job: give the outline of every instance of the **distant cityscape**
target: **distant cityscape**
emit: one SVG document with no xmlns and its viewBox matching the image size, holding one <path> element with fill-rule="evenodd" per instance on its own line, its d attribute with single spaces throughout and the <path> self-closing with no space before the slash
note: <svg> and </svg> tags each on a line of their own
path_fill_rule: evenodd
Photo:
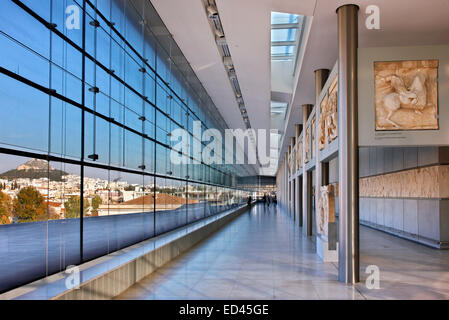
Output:
<svg viewBox="0 0 449 320">
<path fill-rule="evenodd" d="M 58 170 L 49 165 L 47 161 L 38 159 L 31 159 L 17 168 L 0 174 L 0 224 L 28 222 L 51 219 L 78 218 L 80 211 L 80 191 L 81 177 L 77 175 Z M 233 192 L 215 192 L 207 193 L 205 186 L 184 185 L 180 186 L 162 186 L 130 184 L 126 181 L 116 180 L 110 181 L 99 178 L 84 177 L 84 197 L 83 212 L 84 216 L 101 216 L 105 215 L 134 213 L 146 211 L 150 212 L 156 209 L 156 211 L 173 210 L 187 204 L 193 204 L 208 200 L 212 205 L 238 203 L 238 198 Z M 189 194 L 188 200 L 185 193 Z M 155 195 L 152 194 L 155 188 Z"/>
</svg>

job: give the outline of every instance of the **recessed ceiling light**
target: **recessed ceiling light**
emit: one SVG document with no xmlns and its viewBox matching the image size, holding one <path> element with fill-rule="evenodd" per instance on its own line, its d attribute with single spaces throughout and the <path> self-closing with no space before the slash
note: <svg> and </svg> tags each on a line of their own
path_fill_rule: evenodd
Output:
<svg viewBox="0 0 449 320">
<path fill-rule="evenodd" d="M 233 63 L 231 57 L 227 56 L 223 57 L 223 64 L 230 69 L 233 69 Z"/>
<path fill-rule="evenodd" d="M 234 70 L 231 70 L 228 75 L 230 76 L 228 77 L 232 80 L 236 80 L 237 78 L 237 77 Z"/>
<path fill-rule="evenodd" d="M 223 35 L 223 37 L 220 37 L 216 35 L 216 44 L 220 46 L 227 45 L 226 39 Z"/>
<path fill-rule="evenodd" d="M 208 5 L 210 6 L 207 6 L 207 11 L 209 20 L 210 19 L 215 19 L 218 15 L 218 11 L 216 7 L 212 5 Z"/>
<path fill-rule="evenodd" d="M 216 37 L 220 38 L 224 38 L 224 34 L 221 30 L 217 29 L 216 28 L 215 33 Z"/>
</svg>

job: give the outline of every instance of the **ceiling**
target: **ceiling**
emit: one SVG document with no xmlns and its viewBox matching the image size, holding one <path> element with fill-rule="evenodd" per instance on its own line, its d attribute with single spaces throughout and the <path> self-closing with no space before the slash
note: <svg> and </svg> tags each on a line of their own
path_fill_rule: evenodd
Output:
<svg viewBox="0 0 449 320">
<path fill-rule="evenodd" d="M 300 72 L 294 93 L 292 113 L 289 119 L 280 153 L 281 157 L 285 154 L 291 137 L 295 135 L 295 123 L 302 123 L 302 104 L 315 104 L 315 92 L 314 71 L 321 68 L 332 69 L 336 62 L 338 56 L 337 51 L 337 18 L 336 9 L 343 4 L 354 3 L 360 6 L 359 21 L 359 47 L 380 47 L 449 44 L 449 20 L 446 15 L 449 11 L 449 0 L 431 0 L 427 1 L 415 0 L 369 0 L 353 1 L 317 0 L 316 6 Z M 380 9 L 380 30 L 370 30 L 365 27 L 365 20 L 368 15 L 364 13 L 368 5 L 377 5 Z"/>
<path fill-rule="evenodd" d="M 282 122 L 286 128 L 280 155 L 284 153 L 291 137 L 295 134 L 294 124 L 302 122 L 301 104 L 314 103 L 315 98 L 314 85 L 314 70 L 322 68 L 331 69 L 337 60 L 337 16 L 335 11 L 341 4 L 354 3 L 360 5 L 359 26 L 359 47 L 449 44 L 449 20 L 447 16 L 449 9 L 449 0 L 367 0 L 353 1 L 319 0 L 215 0 L 234 64 L 251 124 L 254 129 L 267 129 L 271 127 L 270 109 L 271 91 L 270 31 L 271 25 L 270 16 L 272 11 L 299 14 L 312 17 L 310 28 L 303 39 L 304 50 L 303 59 L 299 59 L 298 73 L 293 82 L 293 95 L 291 101 L 290 116 Z M 154 6 L 230 128 L 245 128 L 235 97 L 208 21 L 203 0 L 150 0 Z M 380 9 L 381 30 L 368 30 L 365 26 L 365 8 L 369 5 L 377 5 Z"/>
</svg>

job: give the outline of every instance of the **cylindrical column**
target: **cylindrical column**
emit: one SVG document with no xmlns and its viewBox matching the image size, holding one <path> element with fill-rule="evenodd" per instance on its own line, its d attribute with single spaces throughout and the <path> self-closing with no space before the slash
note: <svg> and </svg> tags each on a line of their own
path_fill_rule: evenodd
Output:
<svg viewBox="0 0 449 320">
<path fill-rule="evenodd" d="M 304 227 L 303 232 L 308 236 L 312 236 L 312 204 L 310 200 L 312 196 L 312 185 L 309 181 L 309 177 L 308 173 L 306 169 L 305 156 L 306 145 L 307 143 L 305 134 L 303 134 L 303 144 L 302 167 L 302 190 L 303 194 L 302 199 L 303 203 L 302 207 L 303 211 L 303 225 Z M 306 123 L 314 106 L 310 104 L 304 104 L 302 109 L 303 117 L 303 128 L 305 128 Z"/>
<path fill-rule="evenodd" d="M 302 191 L 301 186 L 302 182 L 302 178 L 301 176 L 297 176 L 295 180 L 295 198 L 296 202 L 295 207 L 295 216 L 297 216 L 298 226 L 302 228 L 302 199 Z M 296 143 L 298 143 L 300 134 L 301 134 L 303 126 L 300 124 L 296 124 L 295 127 L 295 131 Z M 297 163 L 297 156 L 299 151 L 297 148 L 296 152 L 295 163 L 295 167 L 298 172 Z M 296 146 L 299 147 L 299 145 Z"/>
<path fill-rule="evenodd" d="M 286 200 L 286 196 L 287 192 L 286 187 L 286 176 L 285 172 L 286 164 L 286 158 L 284 153 L 283 160 L 283 169 L 282 174 L 283 178 L 282 195 L 282 204 L 285 209 Z"/>
<path fill-rule="evenodd" d="M 289 197 L 288 190 L 289 192 L 288 187 L 288 152 L 286 152 L 285 155 L 285 170 L 284 168 L 285 174 L 285 207 L 288 214 L 288 199 Z"/>
<path fill-rule="evenodd" d="M 291 214 L 294 220 L 295 218 L 295 208 L 296 204 L 295 195 L 295 184 L 296 166 L 295 168 L 296 159 L 294 150 L 296 138 L 291 136 L 290 140 L 291 152 L 291 165 L 292 169 L 291 188 Z"/>
<path fill-rule="evenodd" d="M 315 91 L 317 102 L 320 94 L 328 78 L 329 74 L 329 69 L 317 69 L 319 70 L 315 70 Z"/>
<path fill-rule="evenodd" d="M 325 186 L 329 184 L 329 162 L 323 162 L 325 163 L 321 163 L 321 185 L 324 186 Z"/>
<path fill-rule="evenodd" d="M 291 190 L 290 171 L 290 165 L 291 145 L 288 146 L 287 161 L 287 170 L 288 192 L 287 211 L 288 215 L 292 214 L 291 213 Z"/>
<path fill-rule="evenodd" d="M 285 205 L 288 211 L 288 196 L 289 198 L 288 191 L 288 152 L 286 152 L 285 159 L 285 187 L 286 185 L 285 192 Z"/>
<path fill-rule="evenodd" d="M 322 183 L 322 177 L 323 175 L 322 168 L 325 167 L 326 163 L 321 163 L 319 156 L 319 143 L 318 143 L 320 135 L 319 133 L 320 127 L 320 104 L 319 97 L 329 75 L 329 69 L 319 69 L 315 71 L 315 95 L 316 103 L 315 101 L 316 109 L 316 116 L 317 124 L 316 122 L 315 143 L 316 156 L 315 159 L 315 207 L 316 213 L 319 207 L 319 203 L 320 193 L 321 193 L 320 188 L 323 184 Z"/>
<path fill-rule="evenodd" d="M 338 21 L 338 109 L 339 165 L 339 281 L 347 283 L 355 283 L 359 281 L 359 195 L 358 158 L 358 130 L 357 63 L 358 33 L 358 6 L 351 4 L 341 6 L 337 9 Z"/>
</svg>

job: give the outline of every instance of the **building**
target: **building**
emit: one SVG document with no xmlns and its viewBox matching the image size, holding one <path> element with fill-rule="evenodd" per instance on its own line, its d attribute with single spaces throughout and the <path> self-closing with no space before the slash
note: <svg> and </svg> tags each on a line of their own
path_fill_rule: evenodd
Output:
<svg viewBox="0 0 449 320">
<path fill-rule="evenodd" d="M 449 244 L 449 94 L 449 3 L 445 0 L 348 1 L 292 0 L 265 1 L 255 0 L 110 0 L 46 1 L 0 1 L 0 120 L 0 174 L 2 221 L 18 222 L 0 225 L 0 237 L 11 245 L 0 253 L 0 298 L 38 298 L 43 279 L 62 273 L 71 265 L 86 268 L 109 260 L 111 268 L 81 283 L 81 290 L 61 289 L 57 297 L 70 299 L 141 298 L 145 293 L 135 287 L 155 286 L 155 298 L 328 299 L 386 299 L 449 298 Z M 216 276 L 214 266 L 228 274 L 216 289 L 201 279 L 169 297 L 151 281 L 141 280 L 166 263 L 195 247 L 206 261 L 205 276 Z M 114 271 L 132 272 L 133 276 L 115 281 L 121 286 L 108 286 Z M 227 249 L 215 253 L 209 262 L 207 245 Z M 231 247 L 233 264 L 225 262 Z M 15 247 L 15 238 L 26 239 Z M 372 287 L 366 280 L 376 277 Z"/>
</svg>

